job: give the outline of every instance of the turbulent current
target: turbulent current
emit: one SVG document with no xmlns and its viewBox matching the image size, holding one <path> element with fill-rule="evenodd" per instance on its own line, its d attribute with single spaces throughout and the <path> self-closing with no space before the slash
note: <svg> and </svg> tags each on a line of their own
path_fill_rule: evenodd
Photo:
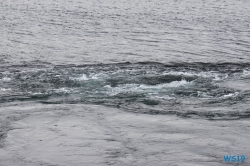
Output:
<svg viewBox="0 0 250 166">
<path fill-rule="evenodd" d="M 46 104 L 58 104 L 67 103 L 72 104 L 76 103 L 97 104 L 120 108 L 125 110 L 139 113 L 154 114 L 175 114 L 180 116 L 196 118 L 198 117 L 212 119 L 230 119 L 245 118 L 250 116 L 250 88 L 248 87 L 250 80 L 250 64 L 212 64 L 204 63 L 182 64 L 171 64 L 149 63 L 129 63 L 109 64 L 87 65 L 65 65 L 52 67 L 48 64 L 15 66 L 11 66 L 0 69 L 0 101 L 2 104 L 14 101 L 34 101 Z"/>
</svg>

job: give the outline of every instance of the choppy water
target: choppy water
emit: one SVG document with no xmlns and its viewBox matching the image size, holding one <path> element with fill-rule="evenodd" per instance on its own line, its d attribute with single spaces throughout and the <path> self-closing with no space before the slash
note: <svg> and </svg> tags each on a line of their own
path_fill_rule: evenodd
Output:
<svg viewBox="0 0 250 166">
<path fill-rule="evenodd" d="M 24 101 L 29 100 L 46 104 L 51 103 L 81 103 L 98 104 L 120 108 L 125 110 L 139 113 L 160 114 L 174 114 L 186 117 L 216 119 L 227 119 L 248 118 L 250 114 L 250 90 L 249 86 L 250 78 L 250 2 L 245 0 L 233 0 L 225 1 L 219 0 L 197 1 L 183 0 L 169 1 L 159 0 L 155 1 L 127 0 L 82 1 L 78 0 L 54 1 L 45 1 L 25 0 L 21 1 L 3 0 L 0 4 L 0 41 L 0 104 L 16 101 Z"/>
<path fill-rule="evenodd" d="M 215 119 L 220 118 L 229 118 L 250 117 L 250 90 L 249 86 L 250 76 L 250 64 L 204 64 L 200 63 L 192 64 L 178 64 L 166 65 L 158 63 L 119 63 L 121 64 L 95 65 L 86 65 L 78 66 L 68 65 L 51 67 L 39 66 L 12 66 L 1 69 L 0 81 L 1 103 L 7 102 L 33 100 L 47 104 L 50 103 L 79 103 L 102 104 L 120 108 L 124 108 L 124 110 L 142 113 L 159 114 L 174 114 L 191 117 L 196 116 Z"/>
</svg>

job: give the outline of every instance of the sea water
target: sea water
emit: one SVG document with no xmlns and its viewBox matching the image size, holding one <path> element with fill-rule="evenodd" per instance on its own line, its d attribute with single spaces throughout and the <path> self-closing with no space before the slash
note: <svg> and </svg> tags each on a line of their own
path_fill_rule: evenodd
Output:
<svg viewBox="0 0 250 166">
<path fill-rule="evenodd" d="M 117 109 L 137 115 L 144 115 L 172 117 L 205 120 L 238 121 L 250 118 L 250 18 L 250 2 L 245 0 L 210 0 L 206 1 L 192 0 L 172 0 L 168 1 L 160 0 L 153 1 L 149 0 L 97 0 L 93 1 L 77 0 L 49 0 L 45 1 L 25 0 L 20 1 L 10 0 L 1 0 L 0 6 L 0 109 L 11 109 L 12 105 L 28 107 L 32 103 L 55 106 L 71 104 L 72 106 L 82 104 L 103 106 L 112 109 Z M 1 124 L 3 130 L 6 118 Z M 223 155 L 229 155 L 225 153 L 220 155 L 223 162 Z M 235 154 L 231 155 L 246 155 L 247 162 L 247 154 Z M 5 130 L 3 138 L 7 137 Z M 246 125 L 244 129 L 249 130 Z"/>
</svg>

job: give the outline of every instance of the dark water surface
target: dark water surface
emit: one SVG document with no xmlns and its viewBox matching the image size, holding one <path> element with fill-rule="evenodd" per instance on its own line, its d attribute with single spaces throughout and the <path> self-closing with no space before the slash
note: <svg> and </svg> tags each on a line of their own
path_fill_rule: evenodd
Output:
<svg viewBox="0 0 250 166">
<path fill-rule="evenodd" d="M 181 116 L 195 118 L 222 119 L 229 119 L 248 118 L 250 114 L 250 16 L 250 2 L 246 0 L 231 0 L 225 1 L 219 0 L 197 1 L 186 0 L 166 1 L 162 0 L 152 1 L 135 0 L 131 1 L 126 0 L 84 1 L 77 0 L 65 1 L 1 0 L 0 8 L 0 104 L 16 101 L 23 101 L 30 100 L 46 104 L 79 103 L 98 104 L 120 108 L 132 112 L 155 114 L 175 114 Z"/>
</svg>

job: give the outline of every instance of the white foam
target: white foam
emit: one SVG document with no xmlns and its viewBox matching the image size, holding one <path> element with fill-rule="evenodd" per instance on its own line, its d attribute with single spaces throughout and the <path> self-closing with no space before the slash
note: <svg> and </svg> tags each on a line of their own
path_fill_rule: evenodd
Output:
<svg viewBox="0 0 250 166">
<path fill-rule="evenodd" d="M 245 78 L 243 77 L 249 77 L 250 75 L 250 71 L 248 70 L 243 70 L 243 72 L 241 76 L 241 77 Z"/>
<path fill-rule="evenodd" d="M 30 91 L 27 93 L 34 95 L 41 95 L 45 93 L 38 92 L 34 93 Z"/>
<path fill-rule="evenodd" d="M 100 78 L 102 74 L 93 74 L 88 76 L 85 74 L 83 74 L 79 77 L 72 77 L 69 79 L 73 80 L 82 81 L 94 80 Z"/>
<path fill-rule="evenodd" d="M 200 72 L 198 73 L 190 71 L 189 72 L 177 71 L 171 71 L 169 72 L 164 72 L 163 75 L 168 75 L 183 76 L 187 76 L 191 77 L 191 76 L 193 77 L 194 76 L 206 78 L 211 78 L 216 81 L 227 78 L 228 76 L 228 74 L 219 74 L 215 72 Z"/>
<path fill-rule="evenodd" d="M 161 84 L 155 85 L 141 85 L 139 86 L 143 89 L 158 89 L 167 88 L 171 88 L 183 86 L 187 84 L 189 84 L 192 82 L 189 82 L 183 79 L 184 80 L 179 81 L 175 81 L 168 83 Z"/>
<path fill-rule="evenodd" d="M 168 83 L 161 84 L 155 85 L 151 85 L 129 84 L 120 85 L 117 87 L 111 87 L 110 85 L 106 85 L 105 88 L 107 88 L 109 94 L 114 95 L 121 93 L 130 92 L 135 92 L 133 91 L 140 92 L 150 92 L 155 90 L 159 90 L 169 88 L 174 88 L 187 85 L 190 84 L 192 84 L 192 82 L 189 82 L 185 80 L 180 80 L 182 81 L 175 81 Z"/>
<path fill-rule="evenodd" d="M 65 88 L 61 88 L 57 89 L 54 89 L 55 92 L 59 92 L 68 93 L 70 92 L 70 90 Z"/>
<path fill-rule="evenodd" d="M 12 89 L 10 88 L 6 88 L 8 89 L 4 88 L 0 88 L 0 91 L 10 91 Z"/>
<path fill-rule="evenodd" d="M 111 95 L 115 95 L 120 93 L 131 92 L 136 91 L 138 92 L 142 90 L 139 88 L 139 84 L 123 84 L 125 85 L 121 85 L 117 87 L 111 87 L 110 85 L 106 85 L 105 88 L 110 91 L 107 92 Z"/>
<path fill-rule="evenodd" d="M 1 79 L 5 82 L 10 82 L 11 80 L 11 78 L 7 77 L 5 77 Z"/>
<path fill-rule="evenodd" d="M 197 92 L 198 97 L 211 98 L 213 97 L 208 94 L 210 93 L 198 91 Z"/>
<path fill-rule="evenodd" d="M 104 73 L 100 73 L 96 74 L 91 74 L 89 75 L 90 79 L 98 79 L 108 77 L 108 75 Z"/>
<path fill-rule="evenodd" d="M 167 100 L 171 100 L 176 98 L 175 97 L 171 97 L 167 95 L 163 95 L 165 96 L 153 96 L 153 98 L 163 99 Z"/>
<path fill-rule="evenodd" d="M 181 76 L 179 75 L 190 76 L 195 76 L 198 74 L 193 72 L 187 72 L 175 71 L 171 71 L 169 72 L 164 72 L 163 75 L 174 75 Z"/>
<path fill-rule="evenodd" d="M 230 93 L 222 96 L 219 98 L 228 98 L 235 97 L 240 93 L 236 92 L 234 93 Z"/>
<path fill-rule="evenodd" d="M 82 76 L 78 78 L 74 78 L 77 80 L 89 80 L 89 79 L 86 74 L 82 74 Z"/>
</svg>

